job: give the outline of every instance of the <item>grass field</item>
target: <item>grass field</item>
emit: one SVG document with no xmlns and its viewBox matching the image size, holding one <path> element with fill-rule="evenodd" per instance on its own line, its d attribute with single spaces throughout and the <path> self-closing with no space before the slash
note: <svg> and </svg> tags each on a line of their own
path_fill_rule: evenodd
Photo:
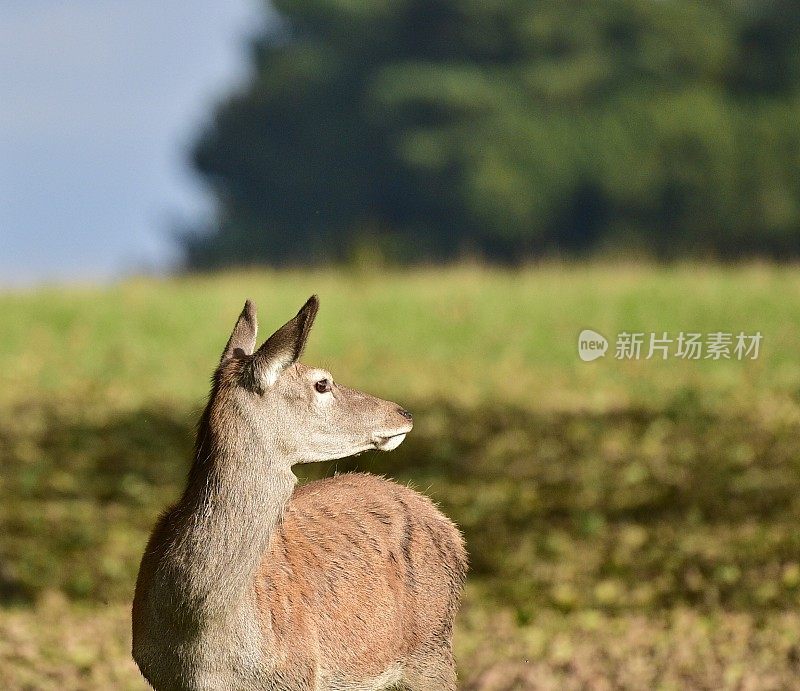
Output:
<svg viewBox="0 0 800 691">
<path fill-rule="evenodd" d="M 467 538 L 473 566 L 455 641 L 463 688 L 498 691 L 541 688 L 792 688 L 800 677 L 800 277 L 795 267 L 672 267 L 552 264 L 513 273 L 471 267 L 384 273 L 290 272 L 126 281 L 109 287 L 55 287 L 0 295 L 0 689 L 144 689 L 129 656 L 128 609 L 139 557 L 156 514 L 179 493 L 189 461 L 193 425 L 207 393 L 209 375 L 245 297 L 256 299 L 263 337 L 293 314 L 311 292 L 318 292 L 323 303 L 304 361 L 329 367 L 338 380 L 403 404 L 415 413 L 415 429 L 398 451 L 301 469 L 305 478 L 359 469 L 390 475 L 426 491 L 460 524 Z M 645 359 L 615 360 L 613 339 L 621 332 L 762 332 L 758 360 Z M 577 335 L 592 327 L 613 341 L 606 357 L 586 364 L 577 355 Z"/>
</svg>

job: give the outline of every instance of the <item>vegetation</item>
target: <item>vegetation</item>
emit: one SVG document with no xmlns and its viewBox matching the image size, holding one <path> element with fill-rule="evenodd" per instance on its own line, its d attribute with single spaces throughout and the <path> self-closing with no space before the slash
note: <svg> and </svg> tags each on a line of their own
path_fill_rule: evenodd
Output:
<svg viewBox="0 0 800 691">
<path fill-rule="evenodd" d="M 0 295 L 0 463 L 0 685 L 4 688 L 144 688 L 128 655 L 128 608 L 139 557 L 156 514 L 178 494 L 188 465 L 193 425 L 207 389 L 208 377 L 245 296 L 258 301 L 263 334 L 289 317 L 312 291 L 323 301 L 305 360 L 328 366 L 339 380 L 400 402 L 415 413 L 415 429 L 398 451 L 297 469 L 305 478 L 360 468 L 411 482 L 431 495 L 465 530 L 473 567 L 456 641 L 464 688 L 496 691 L 529 688 L 773 688 L 790 686 L 800 668 L 800 535 L 800 363 L 800 277 L 794 269 L 759 266 L 726 269 L 691 265 L 668 268 L 592 264 L 572 267 L 549 265 L 512 272 L 463 267 L 452 270 L 345 274 L 326 272 L 249 273 L 167 280 L 134 280 L 103 288 L 46 289 Z M 758 360 L 615 360 L 613 342 L 620 332 L 719 331 L 764 334 Z M 577 335 L 592 327 L 613 341 L 607 356 L 587 364 L 577 358 Z"/>
<path fill-rule="evenodd" d="M 401 261 L 475 254 L 506 262 L 552 253 L 619 252 L 623 247 L 659 257 L 694 255 L 787 257 L 800 254 L 800 132 L 800 8 L 791 0 L 747 4 L 736 0 L 610 0 L 606 2 L 482 2 L 475 0 L 401 0 L 393 3 L 310 0 L 301 3 L 278 0 L 279 17 L 250 42 L 250 82 L 222 102 L 194 148 L 193 163 L 216 197 L 218 215 L 205 231 L 183 236 L 189 266 L 322 263 L 370 254 Z"/>
</svg>

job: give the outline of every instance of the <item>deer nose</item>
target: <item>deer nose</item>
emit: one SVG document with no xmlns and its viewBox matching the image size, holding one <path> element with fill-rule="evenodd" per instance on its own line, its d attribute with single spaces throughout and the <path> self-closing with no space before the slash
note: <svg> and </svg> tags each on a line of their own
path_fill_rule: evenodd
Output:
<svg viewBox="0 0 800 691">
<path fill-rule="evenodd" d="M 410 421 L 413 420 L 413 416 L 411 412 L 402 408 L 398 408 L 397 410 L 399 414 L 405 418 Z"/>
</svg>

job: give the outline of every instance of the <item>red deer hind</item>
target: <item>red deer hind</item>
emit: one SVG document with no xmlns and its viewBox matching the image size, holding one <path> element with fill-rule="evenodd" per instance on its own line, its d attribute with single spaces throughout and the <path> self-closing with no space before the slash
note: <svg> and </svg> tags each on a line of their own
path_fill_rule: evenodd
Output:
<svg viewBox="0 0 800 691">
<path fill-rule="evenodd" d="M 223 352 L 199 426 L 193 463 L 182 498 L 159 519 L 143 556 L 133 606 L 133 656 L 144 676 L 156 690 L 376 691 L 380 689 L 456 690 L 451 637 L 466 570 L 466 556 L 460 532 L 427 498 L 402 485 L 368 474 L 346 474 L 296 487 L 292 465 L 341 458 L 371 449 L 394 450 L 412 428 L 412 415 L 395 404 L 337 384 L 329 372 L 298 363 L 318 308 L 317 296 L 312 296 L 295 316 L 256 349 L 256 308 L 248 300 Z"/>
</svg>

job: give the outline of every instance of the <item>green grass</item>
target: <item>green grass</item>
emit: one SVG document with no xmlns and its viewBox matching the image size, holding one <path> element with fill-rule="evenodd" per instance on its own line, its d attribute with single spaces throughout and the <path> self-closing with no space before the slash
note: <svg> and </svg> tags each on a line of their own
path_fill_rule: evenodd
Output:
<svg viewBox="0 0 800 691">
<path fill-rule="evenodd" d="M 194 421 L 207 393 L 208 377 L 246 296 L 257 301 L 263 337 L 291 316 L 312 291 L 322 298 L 320 313 L 304 360 L 330 368 L 338 380 L 400 402 L 415 413 L 415 429 L 400 450 L 302 469 L 305 478 L 358 468 L 392 476 L 425 490 L 463 527 L 471 554 L 472 573 L 456 641 L 465 689 L 581 688 L 601 680 L 626 688 L 786 687 L 798 672 L 800 620 L 790 614 L 800 606 L 800 531 L 800 275 L 794 268 L 594 265 L 547 265 L 513 273 L 474 268 L 347 275 L 335 272 L 249 273 L 167 280 L 132 280 L 105 288 L 61 287 L 0 295 L 0 686 L 11 688 L 142 688 L 127 655 L 127 606 L 144 542 L 157 513 L 178 493 L 187 468 Z M 577 334 L 590 327 L 613 339 L 618 332 L 762 331 L 762 355 L 755 361 L 615 360 L 613 354 L 588 364 L 577 358 Z"/>
</svg>

